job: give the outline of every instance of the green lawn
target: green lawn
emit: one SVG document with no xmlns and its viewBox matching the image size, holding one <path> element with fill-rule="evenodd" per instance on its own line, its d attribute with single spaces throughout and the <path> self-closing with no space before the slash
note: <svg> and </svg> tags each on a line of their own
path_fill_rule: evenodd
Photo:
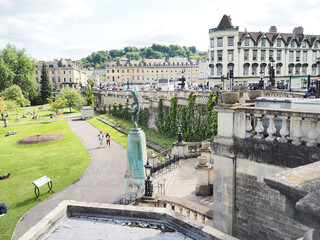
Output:
<svg viewBox="0 0 320 240">
<path fill-rule="evenodd" d="M 28 123 L 10 124 L 9 128 L 0 127 L 0 174 L 4 174 L 11 173 L 11 177 L 0 181 L 0 202 L 4 202 L 8 205 L 9 211 L 6 215 L 0 218 L 0 240 L 11 239 L 15 227 L 21 217 L 30 209 L 41 202 L 39 200 L 35 201 L 33 181 L 45 175 L 49 176 L 53 182 L 53 190 L 57 192 L 69 185 L 79 178 L 89 165 L 91 158 L 89 154 L 83 146 L 77 137 L 71 130 L 65 120 L 60 119 L 55 121 L 45 123 L 33 124 Z M 63 138 L 58 141 L 33 145 L 17 145 L 17 141 L 28 136 L 46 133 L 53 133 L 62 134 Z M 47 192 L 47 186 L 40 187 L 40 197 L 42 201 L 53 194 Z M 3 137 L 7 131 L 16 131 L 18 135 L 12 135 L 7 137 Z"/>
</svg>

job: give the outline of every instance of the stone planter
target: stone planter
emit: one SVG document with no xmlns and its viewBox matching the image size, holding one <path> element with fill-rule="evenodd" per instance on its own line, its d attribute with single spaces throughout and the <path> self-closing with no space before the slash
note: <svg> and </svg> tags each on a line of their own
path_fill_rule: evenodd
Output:
<svg viewBox="0 0 320 240">
<path fill-rule="evenodd" d="M 208 149 L 209 148 L 211 143 L 208 141 L 203 141 L 205 142 L 201 142 L 201 145 L 202 149 Z"/>
<path fill-rule="evenodd" d="M 208 158 L 204 156 L 198 156 L 197 158 L 200 165 L 206 165 L 208 162 Z"/>
<path fill-rule="evenodd" d="M 224 104 L 236 104 L 239 99 L 239 92 L 223 92 L 222 95 L 222 100 Z"/>
<path fill-rule="evenodd" d="M 258 97 L 262 97 L 263 95 L 263 90 L 252 90 L 248 91 L 248 96 L 250 100 L 253 100 L 257 98 Z"/>
</svg>

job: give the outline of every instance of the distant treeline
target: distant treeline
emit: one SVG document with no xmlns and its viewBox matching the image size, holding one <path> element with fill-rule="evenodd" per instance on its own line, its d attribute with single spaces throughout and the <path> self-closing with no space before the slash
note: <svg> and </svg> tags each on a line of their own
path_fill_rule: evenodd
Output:
<svg viewBox="0 0 320 240">
<path fill-rule="evenodd" d="M 135 47 L 129 47 L 131 46 L 126 47 L 122 50 L 115 50 L 115 49 L 108 51 L 107 49 L 106 51 L 102 50 L 97 52 L 94 52 L 90 55 L 77 61 L 78 63 L 82 64 L 85 68 L 89 69 L 93 67 L 93 68 L 98 69 L 103 69 L 105 66 L 107 60 L 114 59 L 116 60 L 120 58 L 125 54 L 128 58 L 132 60 L 142 60 L 143 58 L 152 59 L 162 59 L 168 57 L 189 57 L 193 59 L 197 59 L 205 56 L 206 52 L 202 52 L 197 50 L 195 46 L 188 47 L 184 46 L 182 47 L 178 45 L 172 45 L 166 46 L 164 45 L 154 44 L 150 47 L 139 48 Z"/>
</svg>

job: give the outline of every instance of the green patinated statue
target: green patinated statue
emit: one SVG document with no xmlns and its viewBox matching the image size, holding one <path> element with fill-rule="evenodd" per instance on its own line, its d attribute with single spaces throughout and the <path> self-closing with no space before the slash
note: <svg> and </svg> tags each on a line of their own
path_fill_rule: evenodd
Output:
<svg viewBox="0 0 320 240">
<path fill-rule="evenodd" d="M 140 109 L 141 101 L 140 96 L 137 90 L 132 90 L 130 91 L 133 98 L 132 108 L 130 112 L 132 113 L 132 120 L 134 128 L 138 128 L 137 122 L 138 120 L 138 115 L 140 111 Z"/>
</svg>

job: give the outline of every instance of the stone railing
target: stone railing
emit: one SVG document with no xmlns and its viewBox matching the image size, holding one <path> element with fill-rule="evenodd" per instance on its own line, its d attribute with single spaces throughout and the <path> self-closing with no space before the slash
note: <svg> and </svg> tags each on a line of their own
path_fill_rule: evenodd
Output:
<svg viewBox="0 0 320 240">
<path fill-rule="evenodd" d="M 149 203 L 148 202 L 144 202 L 142 198 L 137 198 L 135 205 L 144 206 L 149 206 L 155 207 L 166 208 L 178 213 L 189 218 L 191 218 L 197 221 L 212 227 L 213 225 L 213 210 L 190 201 L 184 199 L 172 197 L 170 196 L 156 195 L 155 200 Z"/>
<path fill-rule="evenodd" d="M 308 147 L 319 145 L 319 136 L 320 126 L 316 126 L 320 118 L 320 112 L 306 111 L 286 109 L 255 108 L 251 107 L 241 107 L 236 109 L 236 112 L 244 115 L 241 116 L 245 116 L 245 129 L 242 129 L 242 134 L 240 133 L 244 138 L 248 138 L 252 137 L 258 139 L 264 139 L 271 142 L 275 141 L 282 142 L 291 142 L 296 145 L 300 145 L 305 142 Z"/>
<path fill-rule="evenodd" d="M 285 98 L 301 98 L 306 94 L 304 93 L 294 92 L 290 92 L 282 91 L 278 90 L 280 91 L 264 91 L 264 96 L 267 97 Z"/>
<path fill-rule="evenodd" d="M 170 168 L 179 164 L 179 160 L 183 158 L 194 158 L 200 155 L 201 146 L 201 142 L 185 142 L 181 143 L 176 143 L 171 147 L 155 155 L 150 152 L 149 150 L 148 154 L 148 158 L 150 163 L 153 166 L 152 171 L 153 173 L 160 170 L 164 168 Z"/>
</svg>

